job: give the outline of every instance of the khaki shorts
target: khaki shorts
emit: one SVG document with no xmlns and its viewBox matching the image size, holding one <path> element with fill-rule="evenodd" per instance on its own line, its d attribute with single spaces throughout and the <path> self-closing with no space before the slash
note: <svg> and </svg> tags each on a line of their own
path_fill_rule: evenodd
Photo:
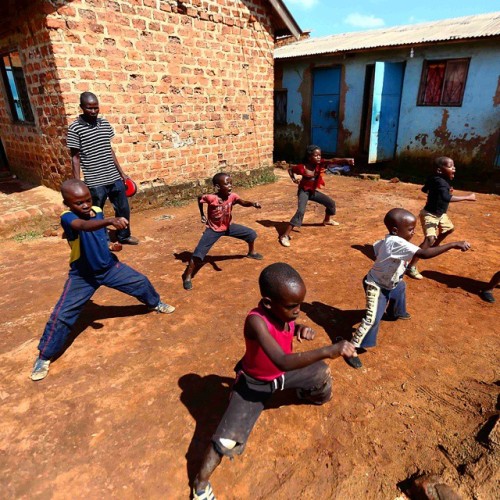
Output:
<svg viewBox="0 0 500 500">
<path fill-rule="evenodd" d="M 440 234 L 448 232 L 454 229 L 454 225 L 446 213 L 440 216 L 437 216 L 426 211 L 422 209 L 419 215 L 420 219 L 423 229 L 425 237 L 436 237 Z"/>
</svg>

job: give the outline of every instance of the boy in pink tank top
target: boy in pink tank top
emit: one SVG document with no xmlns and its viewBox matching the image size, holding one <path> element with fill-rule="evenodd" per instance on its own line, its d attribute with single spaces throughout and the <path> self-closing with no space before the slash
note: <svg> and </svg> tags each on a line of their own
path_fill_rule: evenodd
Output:
<svg viewBox="0 0 500 500">
<path fill-rule="evenodd" d="M 311 328 L 295 323 L 306 293 L 306 287 L 298 272 L 286 263 L 274 263 L 263 270 L 259 278 L 259 285 L 262 298 L 257 307 L 250 312 L 245 320 L 244 333 L 246 349 L 243 357 L 236 367 L 237 372 L 228 407 L 222 418 L 203 459 L 200 469 L 193 483 L 193 498 L 200 500 L 216 500 L 209 479 L 224 456 L 232 457 L 243 452 L 249 435 L 266 404 L 276 391 L 294 389 L 299 399 L 315 404 L 322 405 L 331 399 L 331 379 L 329 367 L 322 359 L 333 359 L 342 356 L 349 358 L 355 354 L 355 347 L 349 342 L 343 341 L 299 354 L 293 354 L 292 344 L 294 335 L 299 342 L 313 339 L 315 334 Z"/>
</svg>

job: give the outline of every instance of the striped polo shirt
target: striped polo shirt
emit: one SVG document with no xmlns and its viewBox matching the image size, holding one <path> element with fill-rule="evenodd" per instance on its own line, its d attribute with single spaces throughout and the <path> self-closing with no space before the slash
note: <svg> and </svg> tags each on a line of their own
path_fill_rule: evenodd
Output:
<svg viewBox="0 0 500 500">
<path fill-rule="evenodd" d="M 121 176 L 115 164 L 112 152 L 111 141 L 115 134 L 113 129 L 108 121 L 104 118 L 97 118 L 96 124 L 91 124 L 85 121 L 81 115 L 68 127 L 67 142 L 67 147 L 80 150 L 80 165 L 84 176 L 84 180 L 88 187 L 94 187 L 112 184 L 121 178 Z"/>
</svg>

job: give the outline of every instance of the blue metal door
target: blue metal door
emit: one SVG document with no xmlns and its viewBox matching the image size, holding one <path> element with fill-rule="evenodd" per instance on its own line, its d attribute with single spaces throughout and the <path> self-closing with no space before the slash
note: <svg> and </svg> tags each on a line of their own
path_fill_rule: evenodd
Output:
<svg viewBox="0 0 500 500">
<path fill-rule="evenodd" d="M 372 112 L 371 116 L 369 154 L 368 163 L 374 163 L 386 160 L 390 160 L 394 158 L 396 148 L 402 89 L 405 65 L 405 62 L 398 63 L 376 62 L 373 89 Z"/>
<path fill-rule="evenodd" d="M 340 96 L 340 87 L 341 67 L 331 67 L 329 68 L 318 68 L 313 71 L 313 86 L 311 112 L 311 142 L 319 146 L 323 152 L 330 153 L 335 153 L 337 149 L 338 129 L 338 119 Z"/>
</svg>

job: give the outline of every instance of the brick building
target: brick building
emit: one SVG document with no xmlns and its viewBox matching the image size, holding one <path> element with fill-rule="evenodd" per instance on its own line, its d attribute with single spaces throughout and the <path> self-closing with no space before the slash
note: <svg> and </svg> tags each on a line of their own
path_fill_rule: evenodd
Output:
<svg viewBox="0 0 500 500">
<path fill-rule="evenodd" d="M 0 167 L 23 179 L 57 189 L 62 181 L 71 175 L 70 159 L 66 144 L 67 127 L 79 113 L 79 94 L 88 90 L 98 94 L 102 115 L 109 119 L 117 132 L 113 144 L 124 170 L 145 188 L 187 184 L 209 178 L 217 171 L 256 173 L 272 165 L 273 133 L 273 49 L 276 38 L 282 35 L 300 36 L 300 29 L 281 0 L 3 0 L 0 9 Z"/>
</svg>

